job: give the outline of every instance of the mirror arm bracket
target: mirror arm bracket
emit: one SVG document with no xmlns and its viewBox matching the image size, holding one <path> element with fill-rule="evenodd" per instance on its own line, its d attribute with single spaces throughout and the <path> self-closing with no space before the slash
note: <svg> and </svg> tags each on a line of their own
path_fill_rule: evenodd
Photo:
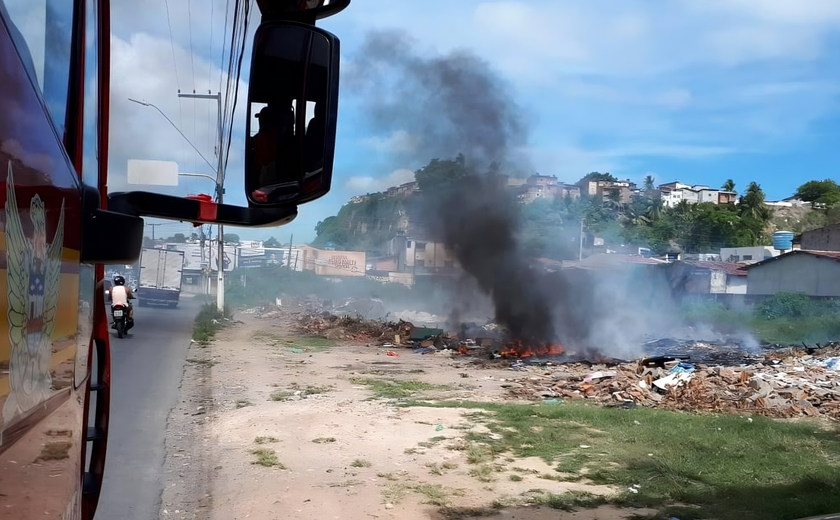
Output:
<svg viewBox="0 0 840 520">
<path fill-rule="evenodd" d="M 292 221 L 297 215 L 297 206 L 257 208 L 245 208 L 237 206 L 216 203 L 201 197 L 186 198 L 141 191 L 121 192 L 109 194 L 108 207 L 110 211 L 140 217 L 151 217 L 163 219 L 190 222 L 196 225 L 205 224 L 218 224 L 247 227 L 260 227 L 284 225 Z"/>
</svg>

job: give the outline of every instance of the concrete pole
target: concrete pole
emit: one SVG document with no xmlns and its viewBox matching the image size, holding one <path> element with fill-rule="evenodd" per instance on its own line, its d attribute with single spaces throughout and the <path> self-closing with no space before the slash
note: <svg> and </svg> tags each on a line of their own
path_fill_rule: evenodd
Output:
<svg viewBox="0 0 840 520">
<path fill-rule="evenodd" d="M 221 94 L 183 94 L 179 92 L 178 97 L 204 99 L 213 99 L 217 100 L 218 112 L 217 124 L 218 138 L 217 152 L 218 160 L 216 186 L 216 196 L 218 204 L 222 204 L 224 191 L 223 187 L 224 179 L 224 162 L 222 150 L 223 140 L 222 113 Z M 217 280 L 217 311 L 224 312 L 224 252 L 223 225 L 219 223 L 218 227 Z"/>
</svg>

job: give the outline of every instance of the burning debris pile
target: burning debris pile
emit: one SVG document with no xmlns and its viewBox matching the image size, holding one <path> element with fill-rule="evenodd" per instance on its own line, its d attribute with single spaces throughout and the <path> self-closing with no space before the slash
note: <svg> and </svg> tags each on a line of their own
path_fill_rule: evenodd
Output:
<svg viewBox="0 0 840 520">
<path fill-rule="evenodd" d="M 528 367 L 520 362 L 513 366 L 530 372 L 540 370 L 541 374 L 510 380 L 506 385 L 511 396 L 530 399 L 564 398 L 569 399 L 589 399 L 602 404 L 617 406 L 649 406 L 676 410 L 710 412 L 753 413 L 774 417 L 823 416 L 840 420 L 840 344 L 833 344 L 820 349 L 785 349 L 756 356 L 753 363 L 734 366 L 716 366 L 688 363 L 685 356 L 659 356 L 646 358 L 634 363 L 605 364 L 573 363 L 534 365 Z"/>
</svg>

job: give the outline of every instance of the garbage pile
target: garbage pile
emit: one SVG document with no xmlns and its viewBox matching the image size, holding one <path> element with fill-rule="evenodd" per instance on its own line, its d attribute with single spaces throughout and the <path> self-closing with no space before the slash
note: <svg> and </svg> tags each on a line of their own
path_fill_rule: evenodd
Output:
<svg viewBox="0 0 840 520">
<path fill-rule="evenodd" d="M 801 348 L 780 350 L 754 356 L 755 362 L 736 366 L 712 365 L 690 362 L 689 356 L 656 356 L 614 366 L 571 363 L 533 365 L 529 367 L 519 360 L 510 367 L 530 372 L 527 377 L 509 380 L 505 386 L 512 397 L 532 399 L 589 399 L 606 405 L 632 407 L 645 406 L 697 412 L 752 413 L 781 418 L 805 416 L 822 416 L 840 420 L 840 342 L 817 349 Z"/>
</svg>

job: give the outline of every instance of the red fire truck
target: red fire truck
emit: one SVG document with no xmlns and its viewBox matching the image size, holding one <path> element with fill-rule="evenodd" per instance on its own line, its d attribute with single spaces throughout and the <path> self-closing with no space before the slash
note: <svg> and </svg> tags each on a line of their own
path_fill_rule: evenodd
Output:
<svg viewBox="0 0 840 520">
<path fill-rule="evenodd" d="M 245 164 L 245 207 L 223 204 L 218 197 L 181 198 L 150 192 L 108 193 L 110 0 L 0 0 L 0 155 L 2 218 L 0 237 L 0 447 L 0 519 L 91 519 L 101 490 L 108 433 L 110 374 L 108 318 L 104 298 L 104 264 L 134 263 L 141 252 L 144 216 L 189 222 L 253 226 L 282 225 L 297 215 L 297 206 L 325 195 L 330 189 L 335 139 L 338 89 L 339 40 L 314 24 L 318 20 L 347 8 L 351 0 L 258 0 L 261 18 L 253 43 L 246 121 L 250 121 L 254 111 L 285 115 L 260 123 L 261 139 L 248 139 Z"/>
</svg>

